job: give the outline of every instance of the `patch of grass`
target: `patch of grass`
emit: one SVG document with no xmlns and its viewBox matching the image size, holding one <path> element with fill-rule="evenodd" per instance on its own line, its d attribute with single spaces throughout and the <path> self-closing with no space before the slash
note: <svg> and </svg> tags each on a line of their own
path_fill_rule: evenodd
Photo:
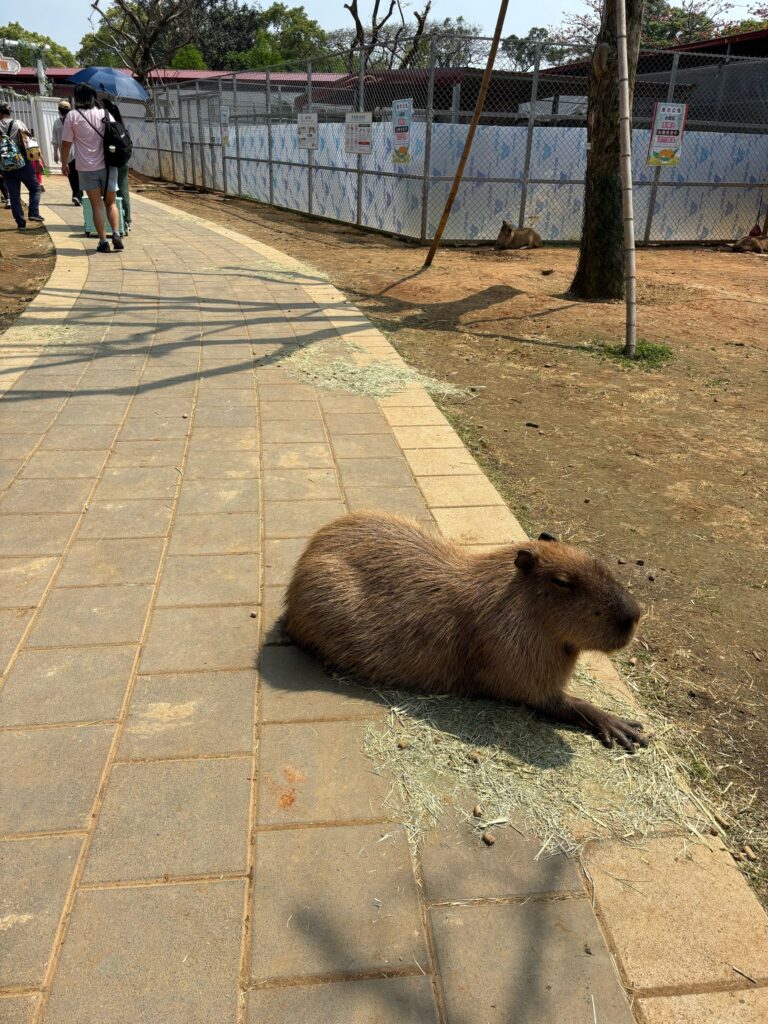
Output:
<svg viewBox="0 0 768 1024">
<path fill-rule="evenodd" d="M 648 371 L 660 369 L 675 358 L 671 347 L 663 343 L 657 343 L 638 341 L 634 358 L 625 355 L 623 346 L 606 343 L 597 343 L 591 348 L 597 355 L 614 360 L 624 366 Z"/>
</svg>

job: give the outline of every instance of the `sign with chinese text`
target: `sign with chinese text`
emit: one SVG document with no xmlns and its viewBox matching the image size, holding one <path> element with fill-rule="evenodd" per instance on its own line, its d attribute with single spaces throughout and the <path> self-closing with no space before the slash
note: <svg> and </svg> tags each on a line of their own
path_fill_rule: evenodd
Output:
<svg viewBox="0 0 768 1024">
<path fill-rule="evenodd" d="M 411 161 L 410 148 L 410 137 L 413 112 L 413 98 L 392 101 L 393 163 L 398 164 L 406 164 Z"/>
<path fill-rule="evenodd" d="M 229 146 L 230 110 L 229 106 L 222 105 L 220 109 L 221 131 L 222 145 L 226 147 Z"/>
<path fill-rule="evenodd" d="M 319 145 L 318 140 L 318 117 L 317 113 L 299 113 L 297 116 L 297 123 L 298 145 L 299 149 L 308 150 L 317 150 Z"/>
<path fill-rule="evenodd" d="M 12 57 L 0 56 L 0 73 L 16 75 L 21 71 L 21 65 L 19 61 Z"/>
<path fill-rule="evenodd" d="M 345 127 L 345 152 L 353 154 L 370 154 L 372 147 L 372 113 L 367 112 L 347 113 Z"/>
<path fill-rule="evenodd" d="M 687 104 L 657 102 L 655 107 L 647 160 L 648 166 L 678 166 L 680 159 L 682 142 L 687 112 Z"/>
</svg>

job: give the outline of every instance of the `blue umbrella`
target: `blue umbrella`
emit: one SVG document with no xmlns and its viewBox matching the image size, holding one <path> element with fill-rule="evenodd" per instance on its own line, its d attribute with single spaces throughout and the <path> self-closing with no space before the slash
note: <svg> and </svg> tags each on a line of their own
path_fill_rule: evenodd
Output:
<svg viewBox="0 0 768 1024">
<path fill-rule="evenodd" d="M 148 92 L 130 75 L 118 69 L 110 67 L 87 67 L 80 70 L 70 77 L 67 81 L 78 84 L 87 84 L 97 91 L 116 97 L 145 101 L 150 98 Z"/>
</svg>

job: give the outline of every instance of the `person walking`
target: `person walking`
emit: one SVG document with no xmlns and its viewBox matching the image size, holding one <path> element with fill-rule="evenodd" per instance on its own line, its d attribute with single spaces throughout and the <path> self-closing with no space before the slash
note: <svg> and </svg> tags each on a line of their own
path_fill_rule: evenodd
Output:
<svg viewBox="0 0 768 1024">
<path fill-rule="evenodd" d="M 13 215 L 19 230 L 25 230 L 27 225 L 21 200 L 21 187 L 23 183 L 29 192 L 28 219 L 34 222 L 43 223 L 44 219 L 39 213 L 41 189 L 31 162 L 27 159 L 24 147 L 24 139 L 31 136 L 31 132 L 23 122 L 12 118 L 10 106 L 6 103 L 0 103 L 0 143 L 3 136 L 18 149 L 24 162 L 17 168 L 3 168 L 3 173 Z"/>
<path fill-rule="evenodd" d="M 52 128 L 52 138 L 54 161 L 58 164 L 60 157 L 60 151 L 62 147 L 62 132 L 65 119 L 71 108 L 71 104 L 66 100 L 60 100 L 58 107 L 59 117 Z M 81 206 L 82 192 L 80 188 L 79 179 L 76 164 L 76 153 L 75 148 L 73 144 L 69 153 L 69 172 L 68 176 L 72 194 L 72 202 L 74 206 Z"/>
<path fill-rule="evenodd" d="M 128 172 L 128 163 L 118 168 L 117 183 L 118 191 L 122 199 L 124 225 L 126 234 L 130 232 L 132 224 Z M 108 111 L 115 121 L 122 125 L 123 119 L 118 106 L 112 99 L 105 94 L 101 94 L 101 105 Z"/>
<path fill-rule="evenodd" d="M 72 144 L 76 144 L 75 162 L 81 187 L 87 194 L 91 204 L 94 225 L 99 236 L 97 252 L 110 253 L 110 246 L 107 237 L 107 220 L 111 231 L 112 248 L 117 251 L 123 250 L 124 246 L 119 229 L 119 212 L 116 202 L 117 168 L 106 166 L 104 151 L 104 127 L 107 122 L 114 120 L 109 113 L 98 108 L 96 92 L 89 85 L 77 84 L 74 91 L 75 109 L 67 113 L 62 130 L 61 165 L 63 174 L 69 175 L 69 156 Z M 102 200 L 106 208 L 106 221 Z"/>
</svg>

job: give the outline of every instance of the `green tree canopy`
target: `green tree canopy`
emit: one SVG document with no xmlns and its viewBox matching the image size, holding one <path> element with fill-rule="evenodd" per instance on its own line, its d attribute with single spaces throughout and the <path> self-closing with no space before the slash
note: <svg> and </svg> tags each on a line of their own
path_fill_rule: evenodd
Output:
<svg viewBox="0 0 768 1024">
<path fill-rule="evenodd" d="M 24 29 L 19 22 L 11 22 L 5 25 L 0 26 L 0 39 L 14 40 L 19 41 L 21 45 L 13 47 L 4 45 L 0 48 L 6 55 L 15 57 L 23 66 L 35 66 L 39 46 L 47 44 L 50 48 L 42 53 L 43 61 L 46 66 L 72 67 L 76 66 L 76 59 L 73 53 L 50 37 Z"/>
<path fill-rule="evenodd" d="M 207 66 L 204 60 L 201 52 L 197 45 L 190 43 L 179 48 L 171 62 L 170 67 L 181 70 L 207 70 Z"/>
<path fill-rule="evenodd" d="M 319 52 L 328 45 L 328 35 L 315 20 L 309 18 L 304 7 L 289 7 L 285 4 L 277 2 L 256 14 L 255 29 L 251 46 L 246 50 L 230 51 L 225 58 L 225 66 L 234 70 L 250 69 L 295 60 L 306 59 Z"/>
</svg>

